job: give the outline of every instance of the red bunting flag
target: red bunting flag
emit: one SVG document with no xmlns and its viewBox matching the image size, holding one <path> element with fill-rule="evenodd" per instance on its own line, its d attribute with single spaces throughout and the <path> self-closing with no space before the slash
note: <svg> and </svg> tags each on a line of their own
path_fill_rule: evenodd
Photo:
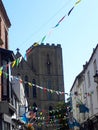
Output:
<svg viewBox="0 0 98 130">
<path fill-rule="evenodd" d="M 54 28 L 59 26 L 59 25 L 64 19 L 66 15 L 64 15 L 54 27 Z"/>
</svg>

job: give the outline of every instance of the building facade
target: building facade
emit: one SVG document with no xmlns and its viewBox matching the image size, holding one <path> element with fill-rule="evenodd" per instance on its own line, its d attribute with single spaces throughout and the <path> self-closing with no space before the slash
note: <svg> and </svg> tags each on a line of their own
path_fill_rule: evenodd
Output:
<svg viewBox="0 0 98 130">
<path fill-rule="evenodd" d="M 63 77 L 64 79 L 63 72 L 63 68 L 62 53 L 62 49 L 60 45 L 56 45 L 52 44 L 53 45 L 46 44 L 45 46 L 42 42 L 42 44 L 36 46 L 32 45 L 26 52 L 27 57 L 27 61 L 26 61 L 23 59 L 19 65 L 19 66 L 13 69 L 13 75 L 20 75 L 24 81 L 25 91 L 25 92 L 27 96 L 29 105 L 29 109 L 33 107 L 37 108 L 41 111 L 43 110 L 49 112 L 49 110 L 53 110 L 58 102 L 63 101 L 63 103 L 65 99 L 65 95 L 58 92 L 64 92 L 64 84 Z M 18 49 L 18 51 L 16 55 L 17 58 L 21 56 Z M 30 87 L 30 83 L 32 84 Z M 45 123 L 44 127 L 46 125 Z"/>
<path fill-rule="evenodd" d="M 9 76 L 11 71 L 10 70 L 10 66 L 7 67 L 7 66 L 10 62 L 14 60 L 13 52 L 8 50 L 8 30 L 10 26 L 11 25 L 5 9 L 1 0 L 0 1 L 0 129 L 3 130 L 8 130 L 6 129 L 10 130 L 11 128 L 11 117 L 14 113 L 15 112 L 15 108 L 11 105 L 11 91 L 10 76 Z M 6 78 L 5 74 L 8 74 L 8 77 Z"/>
<path fill-rule="evenodd" d="M 88 62 L 87 61 L 85 65 L 83 65 L 83 70 L 76 78 L 74 82 L 70 92 L 71 92 L 72 98 L 73 114 L 73 115 L 81 124 L 83 128 L 89 130 L 87 129 L 96 130 L 98 129 L 98 84 L 94 82 L 94 74 L 95 76 L 97 69 L 98 71 L 98 43 L 97 45 L 93 50 L 93 52 Z M 79 103 L 80 105 L 81 103 L 85 105 L 88 109 L 90 111 L 87 111 L 81 112 L 79 107 Z"/>
<path fill-rule="evenodd" d="M 2 0 L 0 0 L 0 48 L 8 49 L 8 32 L 11 25 L 10 21 L 7 14 L 4 6 L 2 2 Z"/>
<path fill-rule="evenodd" d="M 23 97 L 18 96 L 20 95 L 19 94 L 22 96 L 23 94 L 24 91 L 22 90 L 21 91 L 22 94 L 22 95 L 19 93 L 20 91 L 18 91 L 19 84 L 17 84 L 18 86 L 16 90 L 15 91 L 16 85 L 15 83 L 13 86 L 12 81 L 12 70 L 11 72 L 12 65 L 14 60 L 15 62 L 15 57 L 13 51 L 10 51 L 8 45 L 9 45 L 8 38 L 8 34 L 9 28 L 11 25 L 10 21 L 8 17 L 2 1 L 3 0 L 0 0 L 0 130 L 16 130 L 19 128 L 16 128 L 17 124 L 17 122 L 14 122 L 15 124 L 13 125 L 13 117 L 16 121 L 19 117 L 19 107 L 22 103 L 21 98 L 23 101 Z M 22 86 L 21 88 L 22 89 Z M 17 94 L 18 92 L 18 95 Z"/>
<path fill-rule="evenodd" d="M 11 78 L 10 79 L 11 74 L 10 65 L 9 65 L 12 60 L 13 62 L 14 57 L 13 59 L 13 52 L 11 51 L 0 48 L 0 67 L 1 65 L 0 70 L 0 129 L 3 130 L 10 130 L 12 125 L 11 124 L 11 118 L 15 111 L 15 109 L 13 105 L 12 104 L 12 93 Z"/>
</svg>

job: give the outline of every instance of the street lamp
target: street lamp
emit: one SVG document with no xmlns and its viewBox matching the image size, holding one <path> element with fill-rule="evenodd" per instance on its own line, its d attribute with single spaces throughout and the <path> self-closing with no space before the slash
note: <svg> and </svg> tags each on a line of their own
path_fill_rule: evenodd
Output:
<svg viewBox="0 0 98 130">
<path fill-rule="evenodd" d="M 94 83 L 95 81 L 98 85 L 98 70 L 96 70 L 96 72 L 94 76 L 93 75 L 94 79 Z"/>
</svg>

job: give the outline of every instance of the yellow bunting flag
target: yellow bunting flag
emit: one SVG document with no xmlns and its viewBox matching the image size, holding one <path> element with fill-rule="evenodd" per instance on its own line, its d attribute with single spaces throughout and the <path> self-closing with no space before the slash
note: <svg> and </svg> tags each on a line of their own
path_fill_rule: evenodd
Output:
<svg viewBox="0 0 98 130">
<path fill-rule="evenodd" d="M 40 112 L 40 115 L 42 115 L 42 112 Z"/>
<path fill-rule="evenodd" d="M 0 76 L 2 76 L 2 70 L 0 70 Z"/>
<path fill-rule="evenodd" d="M 32 86 L 32 83 L 28 82 L 28 85 L 31 86 Z"/>
<path fill-rule="evenodd" d="M 81 1 L 82 0 L 78 0 L 75 4 L 76 5 L 80 3 Z"/>
<path fill-rule="evenodd" d="M 3 67 L 0 67 L 0 76 L 2 76 L 2 73 Z"/>
<path fill-rule="evenodd" d="M 39 45 L 36 41 L 33 45 L 34 46 L 38 46 Z"/>
<path fill-rule="evenodd" d="M 16 61 L 15 59 L 12 63 L 12 69 L 15 65 L 16 63 Z"/>
</svg>

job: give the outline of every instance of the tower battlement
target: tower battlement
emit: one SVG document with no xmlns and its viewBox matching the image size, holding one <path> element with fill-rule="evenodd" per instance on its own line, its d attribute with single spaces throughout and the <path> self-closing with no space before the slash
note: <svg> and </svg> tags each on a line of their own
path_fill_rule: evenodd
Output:
<svg viewBox="0 0 98 130">
<path fill-rule="evenodd" d="M 36 41 L 34 44 L 29 47 L 26 51 L 27 53 L 33 49 L 33 48 L 41 46 L 39 47 L 43 46 L 42 47 L 44 46 L 45 47 L 60 47 L 61 49 L 61 44 L 57 44 L 57 45 L 53 43 L 52 44 L 48 43 L 44 44 L 45 43 L 38 44 Z"/>
</svg>

